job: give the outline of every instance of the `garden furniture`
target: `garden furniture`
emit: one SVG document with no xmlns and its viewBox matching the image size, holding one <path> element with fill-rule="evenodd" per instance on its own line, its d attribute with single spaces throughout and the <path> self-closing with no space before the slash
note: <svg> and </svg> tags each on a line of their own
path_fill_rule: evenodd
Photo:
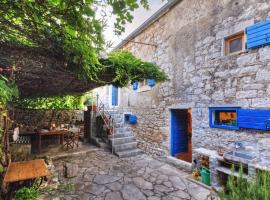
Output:
<svg viewBox="0 0 270 200">
<path fill-rule="evenodd" d="M 37 132 L 38 142 L 38 151 L 40 154 L 41 150 L 42 138 L 44 136 L 58 136 L 60 139 L 60 144 L 63 145 L 64 137 L 64 135 L 68 133 L 69 132 L 65 129 L 61 129 L 63 130 L 57 130 L 43 131 L 39 131 Z"/>
</svg>

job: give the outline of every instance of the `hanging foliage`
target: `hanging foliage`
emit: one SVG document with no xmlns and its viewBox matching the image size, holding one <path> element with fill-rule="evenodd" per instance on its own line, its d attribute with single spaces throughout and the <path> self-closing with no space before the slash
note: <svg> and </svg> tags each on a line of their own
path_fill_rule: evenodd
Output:
<svg viewBox="0 0 270 200">
<path fill-rule="evenodd" d="M 123 0 L 119 1 L 111 0 L 103 0 L 99 1 L 93 0 L 28 0 L 2 0 L 0 6 L 0 42 L 22 46 L 33 47 L 43 52 L 52 54 L 56 57 L 62 58 L 65 62 L 68 69 L 76 73 L 79 78 L 87 80 L 96 80 L 99 73 L 103 70 L 103 66 L 99 64 L 98 55 L 103 49 L 105 43 L 102 33 L 105 23 L 107 15 L 114 15 L 116 19 L 115 24 L 115 31 L 119 34 L 124 31 L 124 25 L 133 19 L 131 13 L 134 9 L 138 8 L 140 4 L 146 8 L 148 7 L 147 0 Z M 103 12 L 103 7 L 111 9 L 110 13 Z"/>
<path fill-rule="evenodd" d="M 126 51 L 122 51 L 118 50 L 120 51 L 116 51 L 109 53 L 107 58 L 102 60 L 101 61 L 102 64 L 113 73 L 115 74 L 113 79 L 112 82 L 117 85 L 123 87 L 123 86 L 127 86 L 130 82 L 141 81 L 142 81 L 146 79 L 155 79 L 157 83 L 166 80 L 166 76 L 164 72 L 162 72 L 156 64 L 149 62 L 142 61 L 141 59 L 135 57 L 132 53 Z"/>
<path fill-rule="evenodd" d="M 15 103 L 14 104 L 16 107 L 34 109 L 55 109 L 53 110 L 62 109 L 83 109 L 84 96 L 83 95 L 77 96 L 72 96 L 68 95 L 66 96 L 58 97 L 38 98 L 29 98 L 17 99 Z"/>
</svg>

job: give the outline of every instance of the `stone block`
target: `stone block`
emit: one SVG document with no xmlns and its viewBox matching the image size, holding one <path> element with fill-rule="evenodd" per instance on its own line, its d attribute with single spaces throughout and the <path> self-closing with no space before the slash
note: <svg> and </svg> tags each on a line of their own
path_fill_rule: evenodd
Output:
<svg viewBox="0 0 270 200">
<path fill-rule="evenodd" d="M 252 53 L 254 54 L 246 54 L 242 55 L 237 58 L 237 64 L 240 66 L 244 66 L 248 64 L 254 63 L 256 60 L 256 53 Z"/>
<path fill-rule="evenodd" d="M 66 178 L 70 178 L 75 177 L 77 176 L 79 169 L 77 164 L 67 163 L 65 163 L 64 168 L 64 173 Z"/>
<path fill-rule="evenodd" d="M 243 99 L 249 98 L 253 98 L 257 97 L 257 90 L 248 90 L 246 91 L 238 91 L 236 94 L 236 98 Z"/>
<path fill-rule="evenodd" d="M 270 59 L 270 47 L 268 46 L 264 47 L 259 49 L 259 60 L 263 62 L 265 61 L 269 61 Z"/>
<path fill-rule="evenodd" d="M 256 81 L 265 81 L 270 82 L 270 69 L 259 69 L 257 73 L 256 74 Z"/>
<path fill-rule="evenodd" d="M 256 98 L 252 99 L 252 107 L 259 108 L 269 108 L 270 106 L 270 99 L 269 97 L 267 98 Z"/>
</svg>

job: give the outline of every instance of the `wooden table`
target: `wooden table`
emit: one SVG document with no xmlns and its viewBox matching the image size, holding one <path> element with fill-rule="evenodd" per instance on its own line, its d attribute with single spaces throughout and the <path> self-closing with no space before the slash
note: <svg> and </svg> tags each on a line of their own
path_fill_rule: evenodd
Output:
<svg viewBox="0 0 270 200">
<path fill-rule="evenodd" d="M 38 178 L 43 177 L 45 177 L 49 175 L 49 172 L 43 159 L 36 159 L 38 160 L 24 161 L 20 162 L 16 162 L 10 163 L 8 167 L 4 178 L 4 182 L 7 183 L 13 183 L 15 182 L 29 180 Z"/>
<path fill-rule="evenodd" d="M 60 142 L 61 146 L 63 144 L 64 136 L 68 131 L 69 130 L 52 130 L 50 131 L 38 131 L 37 135 L 38 137 L 38 151 L 40 154 L 41 150 L 41 144 L 42 136 L 59 136 L 60 138 Z"/>
</svg>

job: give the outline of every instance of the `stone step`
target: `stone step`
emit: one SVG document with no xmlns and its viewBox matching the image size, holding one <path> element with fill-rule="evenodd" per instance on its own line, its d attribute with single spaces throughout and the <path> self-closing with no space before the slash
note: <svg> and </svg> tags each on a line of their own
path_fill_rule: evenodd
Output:
<svg viewBox="0 0 270 200">
<path fill-rule="evenodd" d="M 135 149 L 122 151 L 118 151 L 114 152 L 115 154 L 116 155 L 121 158 L 136 156 L 144 153 L 143 152 L 143 151 L 137 148 Z"/>
<path fill-rule="evenodd" d="M 131 132 L 127 132 L 123 133 L 124 132 L 120 133 L 116 133 L 114 134 L 114 138 L 120 138 L 129 137 L 133 136 Z M 112 136 L 109 137 L 112 138 Z"/>
<path fill-rule="evenodd" d="M 130 150 L 137 148 L 137 142 L 131 142 L 127 143 L 116 145 L 113 146 L 113 150 L 117 152 L 119 151 Z"/>
<path fill-rule="evenodd" d="M 128 137 L 113 138 L 111 138 L 109 139 L 111 146 L 113 142 L 113 145 L 124 144 L 124 143 L 135 142 L 136 140 L 134 136 L 130 136 Z"/>
</svg>

